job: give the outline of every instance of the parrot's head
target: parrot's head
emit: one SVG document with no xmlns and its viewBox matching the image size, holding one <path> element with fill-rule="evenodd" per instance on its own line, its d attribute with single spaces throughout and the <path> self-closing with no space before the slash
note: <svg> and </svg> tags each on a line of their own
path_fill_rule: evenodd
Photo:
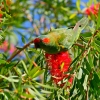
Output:
<svg viewBox="0 0 100 100">
<path fill-rule="evenodd" d="M 50 41 L 50 39 L 48 38 L 35 38 L 33 42 L 35 44 L 35 48 L 41 48 L 42 45 L 47 45 Z"/>
<path fill-rule="evenodd" d="M 40 45 L 39 45 L 41 41 L 41 39 L 39 38 L 35 38 L 33 42 L 35 44 L 35 48 L 40 48 Z"/>
</svg>

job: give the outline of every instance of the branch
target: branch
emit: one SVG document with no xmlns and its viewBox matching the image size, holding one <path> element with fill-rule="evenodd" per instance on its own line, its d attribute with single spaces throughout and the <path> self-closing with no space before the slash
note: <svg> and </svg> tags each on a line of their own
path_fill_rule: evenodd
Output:
<svg viewBox="0 0 100 100">
<path fill-rule="evenodd" d="M 77 43 L 74 44 L 74 45 L 84 48 L 84 45 Z"/>
<path fill-rule="evenodd" d="M 19 50 L 18 48 L 15 53 L 16 54 L 11 55 L 11 57 L 6 61 L 9 62 L 15 57 L 22 51 L 28 47 L 28 45 L 29 47 L 32 42 L 33 44 L 33 40 L 31 41 L 25 45 L 24 46 L 23 48 Z"/>
<path fill-rule="evenodd" d="M 93 41 L 95 37 L 99 32 L 99 30 L 96 30 L 95 32 L 89 40 L 85 48 L 85 50 L 82 54 L 80 58 L 80 60 L 77 64 L 76 67 L 80 66 L 82 61 L 82 59 L 86 57 L 90 49 L 90 46 Z"/>
<path fill-rule="evenodd" d="M 86 100 L 90 99 L 88 97 L 88 85 L 87 87 L 86 96 Z"/>
</svg>

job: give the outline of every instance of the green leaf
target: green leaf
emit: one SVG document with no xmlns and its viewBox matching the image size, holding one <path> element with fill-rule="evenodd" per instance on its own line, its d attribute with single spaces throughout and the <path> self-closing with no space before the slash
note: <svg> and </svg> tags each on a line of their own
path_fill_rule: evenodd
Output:
<svg viewBox="0 0 100 100">
<path fill-rule="evenodd" d="M 82 71 L 83 72 L 81 68 L 79 70 L 78 77 L 76 78 L 81 79 L 82 75 Z"/>
<path fill-rule="evenodd" d="M 22 50 L 22 47 L 20 47 L 16 46 L 17 49 Z"/>
<path fill-rule="evenodd" d="M 100 45 L 100 40 L 95 39 L 94 43 L 95 42 L 99 47 Z"/>
<path fill-rule="evenodd" d="M 9 63 L 8 62 L 5 66 L 6 68 L 10 68 L 10 69 L 15 66 L 18 62 L 14 61 Z"/>
<path fill-rule="evenodd" d="M 85 57 L 84 62 L 86 64 L 86 68 L 90 73 L 91 71 L 91 67 L 86 58 Z"/>
<path fill-rule="evenodd" d="M 0 0 L 0 6 L 1 4 L 3 1 L 4 0 Z"/>
<path fill-rule="evenodd" d="M 7 96 L 8 100 L 10 98 L 12 100 L 13 100 L 13 99 L 9 92 L 5 91 L 4 90 L 4 94 Z"/>
<path fill-rule="evenodd" d="M 7 18 L 11 18 L 11 15 L 7 14 L 7 12 L 2 12 Z"/>
<path fill-rule="evenodd" d="M 47 94 L 51 94 L 53 92 L 45 90 L 41 90 L 41 92 Z"/>
<path fill-rule="evenodd" d="M 82 68 L 83 72 L 88 75 L 91 73 L 85 68 Z"/>
<path fill-rule="evenodd" d="M 29 93 L 35 98 L 36 96 L 35 90 L 34 92 L 31 88 L 28 88 Z"/>
<path fill-rule="evenodd" d="M 100 6 L 99 8 L 98 13 L 97 17 L 98 15 L 97 19 L 97 23 L 96 27 L 97 29 L 100 28 Z"/>
<path fill-rule="evenodd" d="M 85 75 L 85 77 L 83 85 L 84 89 L 87 90 L 87 85 L 88 79 L 88 75 Z"/>
<path fill-rule="evenodd" d="M 4 1 L 3 4 L 4 2 L 4 6 L 7 12 L 9 12 L 9 10 L 6 3 L 6 0 L 2 0 Z"/>
<path fill-rule="evenodd" d="M 22 71 L 17 67 L 14 67 L 14 69 L 19 76 L 23 75 L 22 74 Z"/>
<path fill-rule="evenodd" d="M 0 58 L 3 58 L 3 54 L 0 54 Z"/>
<path fill-rule="evenodd" d="M 100 80 L 96 72 L 94 72 L 94 79 L 97 84 L 100 83 Z"/>
<path fill-rule="evenodd" d="M 27 59 L 29 62 L 30 63 L 32 63 L 31 59 L 32 60 L 31 58 L 30 60 L 30 58 L 27 51 L 25 49 L 24 52 Z"/>
<path fill-rule="evenodd" d="M 8 63 L 4 60 L 0 60 L 0 64 L 5 64 Z"/>
<path fill-rule="evenodd" d="M 88 61 L 90 66 L 93 67 L 94 67 L 93 62 L 93 56 L 91 52 L 89 52 L 88 55 Z"/>
<path fill-rule="evenodd" d="M 85 38 L 90 38 L 92 36 L 91 32 L 86 32 L 79 35 L 83 36 Z"/>
<path fill-rule="evenodd" d="M 63 98 L 65 97 L 61 95 L 59 96 L 63 99 L 61 100 L 66 100 L 66 98 Z"/>
<path fill-rule="evenodd" d="M 76 6 L 79 12 L 80 10 L 81 12 L 80 5 L 80 0 L 77 0 L 76 2 Z"/>
<path fill-rule="evenodd" d="M 32 77 L 33 78 L 35 78 L 42 74 L 44 71 L 45 70 L 39 70 L 33 74 Z"/>
<path fill-rule="evenodd" d="M 72 65 L 78 60 L 82 53 L 78 54 L 78 55 L 72 62 L 70 66 Z"/>
<path fill-rule="evenodd" d="M 78 13 L 74 13 L 70 15 L 69 19 L 73 19 L 77 14 Z"/>
<path fill-rule="evenodd" d="M 10 77 L 6 77 L 2 75 L 0 75 L 0 77 L 5 79 L 9 81 L 10 82 L 18 82 L 18 79 L 13 79 L 12 77 L 14 76 Z"/>
<path fill-rule="evenodd" d="M 83 93 L 83 89 L 84 90 L 82 85 L 80 81 L 81 80 L 77 80 L 77 84 L 79 89 L 81 93 Z"/>
<path fill-rule="evenodd" d="M 78 98 L 78 100 L 83 100 L 82 97 L 83 99 L 83 94 L 81 94 Z"/>
<path fill-rule="evenodd" d="M 47 99 L 43 97 L 41 93 L 39 93 L 39 92 L 36 88 L 32 86 L 32 88 L 35 92 L 41 99 L 41 100 L 45 100 Z"/>
<path fill-rule="evenodd" d="M 61 9 L 65 11 L 68 11 L 68 8 L 61 6 Z"/>
<path fill-rule="evenodd" d="M 35 74 L 38 70 L 41 70 L 40 67 L 37 66 L 35 67 L 31 70 L 29 72 L 30 77 L 31 76 Z"/>
<path fill-rule="evenodd" d="M 90 83 L 93 87 L 91 88 L 98 90 L 98 88 L 97 84 L 94 79 L 90 81 Z"/>
<path fill-rule="evenodd" d="M 22 36 L 22 42 L 25 43 L 25 38 L 26 37 Z"/>
<path fill-rule="evenodd" d="M 22 97 L 23 96 L 27 98 L 33 98 L 34 96 L 30 94 L 22 93 Z"/>
<path fill-rule="evenodd" d="M 100 46 L 98 44 L 94 43 L 93 44 L 94 48 L 100 53 Z"/>
<path fill-rule="evenodd" d="M 0 46 L 4 41 L 5 39 L 4 35 L 0 34 Z"/>
<path fill-rule="evenodd" d="M 57 87 L 53 87 L 49 85 L 45 85 L 37 82 L 35 82 L 36 84 L 43 87 L 43 88 L 54 89 L 59 89 Z"/>
<path fill-rule="evenodd" d="M 27 66 L 25 64 L 23 60 L 21 60 L 21 62 L 27 74 L 28 74 Z"/>
</svg>

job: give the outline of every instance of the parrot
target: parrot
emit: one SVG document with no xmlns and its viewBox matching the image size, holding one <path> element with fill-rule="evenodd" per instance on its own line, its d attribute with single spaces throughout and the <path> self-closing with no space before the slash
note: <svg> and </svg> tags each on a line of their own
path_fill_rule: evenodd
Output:
<svg viewBox="0 0 100 100">
<path fill-rule="evenodd" d="M 82 19 L 78 21 L 74 27 L 75 28 L 67 29 L 69 28 L 64 28 L 52 29 L 48 32 L 46 33 L 48 34 L 43 34 L 35 38 L 33 41 L 35 48 L 39 48 L 44 50 L 46 53 L 53 54 L 59 53 L 63 51 L 66 51 L 71 48 L 74 43 L 76 42 L 79 37 L 79 36 L 82 31 L 86 26 L 88 23 L 88 19 L 87 17 L 83 17 Z"/>
</svg>

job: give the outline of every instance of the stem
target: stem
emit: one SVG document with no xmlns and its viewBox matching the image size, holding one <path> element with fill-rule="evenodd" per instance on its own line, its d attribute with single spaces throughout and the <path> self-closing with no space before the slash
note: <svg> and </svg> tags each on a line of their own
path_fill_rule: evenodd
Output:
<svg viewBox="0 0 100 100">
<path fill-rule="evenodd" d="M 33 43 L 33 40 L 31 41 L 25 45 L 24 45 L 22 49 L 18 50 L 20 49 L 16 49 L 14 54 L 10 55 L 12 56 L 6 61 L 9 62 L 15 57 L 22 51 L 28 47 L 29 46 L 31 46 L 29 45 Z M 33 65 L 35 66 L 39 66 L 34 62 L 33 60 Z M 18 63 L 17 62 L 17 64 L 18 64 Z"/>
<path fill-rule="evenodd" d="M 88 100 L 88 85 L 87 87 L 86 96 L 86 100 Z"/>
<path fill-rule="evenodd" d="M 84 48 L 85 47 L 81 44 L 75 43 L 74 45 Z"/>
<path fill-rule="evenodd" d="M 9 62 L 15 57 L 22 51 L 28 47 L 28 45 L 29 47 L 32 42 L 33 44 L 33 40 L 31 41 L 25 45 L 24 45 L 22 49 L 18 50 L 20 49 L 16 49 L 14 54 L 10 55 L 12 56 L 6 61 Z M 33 60 L 33 65 L 35 66 L 39 66 L 34 62 Z M 1 82 L 3 80 L 1 79 L 0 79 Z M 15 66 L 19 63 L 18 61 L 17 64 Z M 8 76 L 8 72 L 7 75 L 5 76 Z M 1 67 L 2 67 L 2 66 L 1 65 Z"/>
<path fill-rule="evenodd" d="M 32 42 L 33 44 L 33 40 L 31 41 L 25 45 L 24 46 L 23 48 L 19 50 L 18 48 L 15 53 L 16 54 L 11 55 L 11 57 L 6 61 L 9 62 L 15 57 L 22 51 L 28 47 Z"/>
<path fill-rule="evenodd" d="M 91 49 L 90 46 L 93 41 L 94 37 L 96 36 L 99 31 L 97 29 L 90 39 L 87 44 L 85 48 L 85 50 L 82 54 L 80 58 L 80 60 L 77 64 L 76 67 L 80 66 L 83 58 L 85 58 L 90 50 Z"/>
</svg>

